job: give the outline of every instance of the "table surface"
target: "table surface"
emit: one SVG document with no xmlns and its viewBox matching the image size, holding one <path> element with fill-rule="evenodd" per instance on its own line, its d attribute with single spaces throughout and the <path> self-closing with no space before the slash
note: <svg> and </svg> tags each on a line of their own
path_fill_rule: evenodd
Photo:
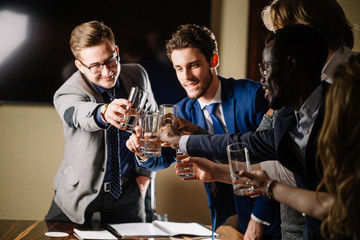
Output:
<svg viewBox="0 0 360 240">
<path fill-rule="evenodd" d="M 103 230 L 103 228 L 94 227 L 90 225 L 81 225 L 69 222 L 48 222 L 42 221 L 20 220 L 0 220 L 0 240 L 21 240 L 50 240 L 73 240 L 78 239 L 74 236 L 73 229 L 74 228 L 81 230 Z M 231 226 L 224 225 L 220 227 L 217 231 L 221 236 L 217 239 L 228 240 L 242 240 L 243 238 L 242 234 L 240 233 Z M 45 233 L 50 231 L 55 232 L 65 232 L 70 235 L 67 237 L 49 237 L 45 236 Z M 130 239 L 145 240 L 149 238 L 147 238 L 132 238 Z M 178 238 L 179 239 L 193 239 L 188 237 Z M 164 240 L 171 238 L 160 238 Z M 205 239 L 197 237 L 196 239 Z M 122 239 L 120 236 L 118 239 Z M 155 238 L 150 238 L 149 239 L 153 239 Z"/>
</svg>

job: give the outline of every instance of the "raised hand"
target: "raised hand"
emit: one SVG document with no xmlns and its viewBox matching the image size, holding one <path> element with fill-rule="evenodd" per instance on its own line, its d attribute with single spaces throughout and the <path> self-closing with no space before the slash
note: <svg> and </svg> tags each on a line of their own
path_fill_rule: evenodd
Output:
<svg viewBox="0 0 360 240">
<path fill-rule="evenodd" d="M 123 130 L 126 129 L 119 124 L 121 123 L 125 123 L 126 120 L 125 120 L 124 116 L 129 116 L 132 114 L 136 113 L 135 109 L 131 108 L 132 104 L 129 100 L 120 98 L 121 99 L 116 99 L 109 103 L 106 110 L 104 114 L 104 120 L 119 129 Z"/>
<path fill-rule="evenodd" d="M 257 170 L 255 171 L 251 171 L 249 172 L 245 171 L 241 171 L 237 174 L 241 177 L 245 177 L 249 179 L 252 183 L 259 187 L 260 187 L 262 194 L 266 196 L 266 189 L 267 185 L 271 179 L 270 178 L 264 170 Z"/>
<path fill-rule="evenodd" d="M 180 135 L 192 135 L 198 133 L 200 127 L 196 125 L 191 122 L 184 119 L 180 117 L 177 117 L 176 119 L 177 129 L 180 133 Z"/>
<path fill-rule="evenodd" d="M 141 128 L 140 126 L 136 126 L 133 133 L 126 142 L 126 145 L 128 149 L 132 152 L 136 154 L 140 154 L 142 152 L 139 150 L 140 146 L 140 138 L 142 134 L 141 133 Z"/>
<path fill-rule="evenodd" d="M 161 142 L 163 142 L 162 146 L 171 146 L 172 148 L 177 149 L 179 148 L 180 134 L 180 133 L 176 128 L 169 124 L 166 125 L 162 127 L 161 128 L 157 134 L 157 136 Z"/>
<path fill-rule="evenodd" d="M 184 156 L 179 156 L 178 155 L 177 160 L 181 159 L 183 164 L 192 164 L 194 176 L 190 178 L 183 178 L 183 180 L 200 180 L 205 182 L 218 181 L 227 183 L 231 183 L 231 181 L 229 169 L 229 165 L 227 164 L 219 164 L 205 158 Z"/>
</svg>

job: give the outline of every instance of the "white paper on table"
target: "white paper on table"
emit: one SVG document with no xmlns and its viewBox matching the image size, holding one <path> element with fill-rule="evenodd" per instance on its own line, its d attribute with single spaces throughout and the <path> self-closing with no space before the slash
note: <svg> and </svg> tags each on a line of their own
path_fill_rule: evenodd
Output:
<svg viewBox="0 0 360 240">
<path fill-rule="evenodd" d="M 107 230 L 95 231 L 84 231 L 74 228 L 75 235 L 80 239 L 93 239 L 104 240 L 117 240 L 117 237 L 116 237 L 108 231 Z"/>
<path fill-rule="evenodd" d="M 151 223 L 131 223 L 111 224 L 107 224 L 117 235 L 125 237 L 165 237 L 185 235 L 194 236 L 211 237 L 212 231 L 204 226 L 198 223 L 192 222 L 194 223 L 169 222 L 163 221 L 154 221 Z M 215 232 L 214 236 L 219 236 L 219 234 Z"/>
<path fill-rule="evenodd" d="M 129 223 L 113 224 L 109 224 L 109 227 L 116 232 L 119 236 L 128 237 L 148 236 L 153 237 L 165 237 L 169 236 L 169 234 L 156 227 L 151 223 L 141 223 L 135 222 L 137 223 Z"/>
</svg>

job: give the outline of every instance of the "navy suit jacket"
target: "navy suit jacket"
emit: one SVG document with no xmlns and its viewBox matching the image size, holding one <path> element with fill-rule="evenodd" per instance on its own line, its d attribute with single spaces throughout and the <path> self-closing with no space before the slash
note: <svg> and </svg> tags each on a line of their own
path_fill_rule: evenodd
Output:
<svg viewBox="0 0 360 240">
<path fill-rule="evenodd" d="M 280 239 L 279 212 L 279 206 L 277 202 L 261 196 L 257 200 L 246 197 L 241 197 L 235 196 L 235 202 L 232 185 L 223 183 L 215 182 L 217 183 L 205 183 L 205 187 L 208 197 L 209 206 L 214 229 L 222 225 L 231 216 L 237 213 L 239 226 L 243 233 L 246 229 L 252 213 L 261 220 L 272 223 L 270 227 L 266 227 L 264 234 L 270 236 L 277 236 L 273 239 Z M 221 94 L 223 111 L 227 129 L 229 133 L 244 133 L 256 129 L 261 121 L 264 114 L 268 109 L 268 104 L 264 97 L 264 92 L 260 83 L 250 80 L 245 79 L 237 80 L 220 77 L 222 93 Z M 178 116 L 183 118 L 207 130 L 207 128 L 203 112 L 198 101 L 186 98 L 176 104 L 178 107 Z M 161 159 L 150 159 L 141 166 L 153 171 L 162 169 L 171 165 L 174 161 L 175 152 L 167 148 L 163 148 Z M 210 156 L 209 159 L 215 159 Z"/>
<path fill-rule="evenodd" d="M 226 159 L 225 147 L 230 143 L 237 142 L 247 142 L 250 152 L 250 158 L 253 163 L 264 161 L 271 159 L 278 159 L 282 164 L 293 172 L 298 186 L 304 188 L 311 190 L 315 190 L 321 179 L 322 175 L 322 171 L 316 163 L 317 142 L 324 118 L 325 106 L 325 97 L 329 84 L 323 81 L 323 97 L 320 108 L 309 137 L 304 159 L 295 148 L 294 142 L 289 135 L 289 129 L 296 124 L 295 114 L 293 109 L 286 107 L 280 110 L 273 129 L 242 134 L 204 135 L 194 135 L 189 138 L 187 144 L 187 150 L 190 156 L 212 157 L 218 159 Z M 320 227 L 321 221 L 307 216 L 306 219 L 306 228 L 304 232 L 304 239 L 322 239 L 320 232 Z"/>
</svg>

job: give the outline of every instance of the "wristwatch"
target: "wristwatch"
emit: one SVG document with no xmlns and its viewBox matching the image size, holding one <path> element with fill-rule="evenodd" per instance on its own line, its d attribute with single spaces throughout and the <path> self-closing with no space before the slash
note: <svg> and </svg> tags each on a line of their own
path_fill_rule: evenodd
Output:
<svg viewBox="0 0 360 240">
<path fill-rule="evenodd" d="M 100 112 L 100 114 L 102 119 L 104 123 L 108 123 L 105 119 L 105 113 L 107 109 L 109 104 L 105 104 L 101 107 Z"/>
</svg>

